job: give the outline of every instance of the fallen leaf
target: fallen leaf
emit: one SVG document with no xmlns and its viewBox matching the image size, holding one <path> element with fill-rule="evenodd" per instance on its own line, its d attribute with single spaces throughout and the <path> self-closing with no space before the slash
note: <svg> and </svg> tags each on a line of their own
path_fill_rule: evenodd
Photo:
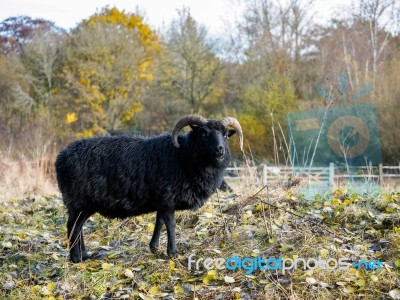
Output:
<svg viewBox="0 0 400 300">
<path fill-rule="evenodd" d="M 105 263 L 102 264 L 102 269 L 105 270 L 110 270 L 113 266 L 113 264 Z"/>
<path fill-rule="evenodd" d="M 99 248 L 103 250 L 104 250 L 108 251 L 112 249 L 114 247 L 108 246 L 100 246 Z"/>
<path fill-rule="evenodd" d="M 397 259 L 394 263 L 397 268 L 400 268 L 400 259 Z"/>
<path fill-rule="evenodd" d="M 274 243 L 278 240 L 277 239 L 276 237 L 271 237 L 273 238 L 269 238 L 268 241 L 270 243 Z"/>
<path fill-rule="evenodd" d="M 327 249 L 322 249 L 321 248 L 320 253 L 323 258 L 326 258 L 328 256 L 329 252 Z"/>
<path fill-rule="evenodd" d="M 228 283 L 234 283 L 235 281 L 235 279 L 234 278 L 229 276 L 225 276 L 224 279 L 225 282 Z"/>
<path fill-rule="evenodd" d="M 347 294 L 351 294 L 354 293 L 355 289 L 353 287 L 349 286 L 345 286 L 343 289 L 343 292 Z"/>
<path fill-rule="evenodd" d="M 307 277 L 306 280 L 306 281 L 308 284 L 312 284 L 312 285 L 317 283 L 317 280 L 315 278 L 311 277 Z"/>
<path fill-rule="evenodd" d="M 343 204 L 347 206 L 347 205 L 351 204 L 351 200 L 349 199 L 345 199 L 343 202 Z"/>
<path fill-rule="evenodd" d="M 203 283 L 205 284 L 209 284 L 210 281 L 216 279 L 216 270 L 210 270 L 203 278 Z"/>
<path fill-rule="evenodd" d="M 48 286 L 44 286 L 43 288 L 42 286 L 41 293 L 43 296 L 51 296 L 53 295 L 52 291 L 51 291 L 46 287 Z"/>
<path fill-rule="evenodd" d="M 154 300 L 154 298 L 143 294 L 144 293 L 140 293 L 138 294 L 141 299 L 146 300 Z"/>
<path fill-rule="evenodd" d="M 175 262 L 173 260 L 169 260 L 169 268 L 171 271 L 175 270 Z"/>
<path fill-rule="evenodd" d="M 360 287 L 364 287 L 366 282 L 365 281 L 364 279 L 360 279 L 356 281 L 355 282 L 354 284 Z"/>
<path fill-rule="evenodd" d="M 153 232 L 154 230 L 155 225 L 152 223 L 150 223 L 147 225 L 148 229 L 149 232 Z"/>
<path fill-rule="evenodd" d="M 134 278 L 134 275 L 132 271 L 128 269 L 127 269 L 124 274 L 127 278 Z"/>
<path fill-rule="evenodd" d="M 176 294 L 180 294 L 184 293 L 184 291 L 183 287 L 179 285 L 175 285 L 173 289 L 174 289 L 174 293 Z"/>
<path fill-rule="evenodd" d="M 207 212 L 203 212 L 205 213 L 203 215 L 207 218 L 213 218 L 216 216 L 212 214 Z"/>
<path fill-rule="evenodd" d="M 154 295 L 158 295 L 160 294 L 160 290 L 158 286 L 152 286 L 148 291 L 149 294 Z"/>
<path fill-rule="evenodd" d="M 378 282 L 379 280 L 379 279 L 376 275 L 372 275 L 371 278 L 372 281 L 374 282 Z"/>
<path fill-rule="evenodd" d="M 395 289 L 390 291 L 389 290 L 389 295 L 392 299 L 399 300 L 400 298 L 400 289 Z"/>
<path fill-rule="evenodd" d="M 41 287 L 38 285 L 36 285 L 32 287 L 32 292 L 36 293 L 40 291 Z"/>
<path fill-rule="evenodd" d="M 3 284 L 3 288 L 6 290 L 10 290 L 14 288 L 15 286 L 15 282 L 13 281 L 7 281 Z"/>
<path fill-rule="evenodd" d="M 47 284 L 47 290 L 51 291 L 51 292 L 55 290 L 55 283 L 53 282 L 51 282 Z"/>
<path fill-rule="evenodd" d="M 322 281 L 320 281 L 319 284 L 321 287 L 326 288 L 330 288 L 330 285 Z"/>
<path fill-rule="evenodd" d="M 12 243 L 10 242 L 3 242 L 2 245 L 3 248 L 7 249 L 11 249 L 12 247 Z"/>
</svg>

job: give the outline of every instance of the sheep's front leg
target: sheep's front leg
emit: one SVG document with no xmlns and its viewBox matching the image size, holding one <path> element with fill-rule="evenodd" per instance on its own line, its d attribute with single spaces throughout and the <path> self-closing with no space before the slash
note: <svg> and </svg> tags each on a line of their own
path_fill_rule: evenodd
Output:
<svg viewBox="0 0 400 300">
<path fill-rule="evenodd" d="M 171 211 L 163 212 L 163 213 L 162 217 L 166 225 L 167 231 L 168 240 L 167 247 L 167 254 L 171 257 L 176 257 L 178 254 L 178 252 L 175 241 L 175 229 L 176 225 L 175 216 L 175 211 L 173 210 Z"/>
<path fill-rule="evenodd" d="M 162 217 L 160 212 L 157 212 L 156 217 L 156 221 L 154 229 L 152 238 L 150 242 L 150 248 L 151 252 L 155 253 L 156 252 L 159 245 L 159 242 L 160 234 L 163 224 L 164 226 L 164 221 Z"/>
<path fill-rule="evenodd" d="M 83 211 L 78 212 L 69 212 L 69 215 L 67 224 L 68 234 L 70 253 L 70 260 L 75 263 L 80 262 L 84 260 L 90 258 L 86 251 L 82 229 L 84 222 L 90 217 L 90 213 Z"/>
</svg>

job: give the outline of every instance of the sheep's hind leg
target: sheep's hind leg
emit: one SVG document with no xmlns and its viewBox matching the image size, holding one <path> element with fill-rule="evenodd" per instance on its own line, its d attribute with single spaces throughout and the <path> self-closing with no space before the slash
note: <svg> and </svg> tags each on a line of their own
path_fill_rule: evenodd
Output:
<svg viewBox="0 0 400 300">
<path fill-rule="evenodd" d="M 156 217 L 156 221 L 154 229 L 152 238 L 150 242 L 150 248 L 151 252 L 155 253 L 157 251 L 159 244 L 160 233 L 163 225 L 164 225 L 164 221 L 161 216 L 161 213 L 157 212 Z"/>
<path fill-rule="evenodd" d="M 173 257 L 179 256 L 178 255 L 178 251 L 176 246 L 175 237 L 175 230 L 176 224 L 175 215 L 175 211 L 167 211 L 169 212 L 165 212 L 161 215 L 166 225 L 168 238 L 167 248 L 167 252 L 168 256 Z"/>
<path fill-rule="evenodd" d="M 69 213 L 69 216 L 67 224 L 68 234 L 70 253 L 70 260 L 75 263 L 80 262 L 89 258 L 85 247 L 83 234 L 82 229 L 84 222 L 92 215 L 84 211 L 81 211 L 76 213 Z"/>
</svg>

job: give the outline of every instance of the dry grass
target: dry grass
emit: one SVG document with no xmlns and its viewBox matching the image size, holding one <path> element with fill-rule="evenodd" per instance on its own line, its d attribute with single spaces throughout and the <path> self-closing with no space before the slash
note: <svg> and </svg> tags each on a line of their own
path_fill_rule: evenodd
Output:
<svg viewBox="0 0 400 300">
<path fill-rule="evenodd" d="M 0 202 L 11 199 L 18 199 L 38 195 L 55 195 L 58 191 L 55 179 L 54 161 L 56 156 L 54 151 L 48 151 L 49 146 L 45 144 L 42 148 L 37 148 L 33 151 L 28 156 L 14 152 L 11 148 L 0 150 Z"/>
</svg>

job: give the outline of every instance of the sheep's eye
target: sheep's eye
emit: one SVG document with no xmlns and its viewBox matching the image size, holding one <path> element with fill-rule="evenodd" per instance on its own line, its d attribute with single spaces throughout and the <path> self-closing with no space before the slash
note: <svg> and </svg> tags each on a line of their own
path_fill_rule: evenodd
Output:
<svg viewBox="0 0 400 300">
<path fill-rule="evenodd" d="M 201 134 L 202 137 L 207 137 L 208 136 L 208 132 L 206 131 L 202 131 Z"/>
<path fill-rule="evenodd" d="M 228 133 L 227 131 L 224 136 L 225 139 L 228 139 L 229 138 Z"/>
</svg>

